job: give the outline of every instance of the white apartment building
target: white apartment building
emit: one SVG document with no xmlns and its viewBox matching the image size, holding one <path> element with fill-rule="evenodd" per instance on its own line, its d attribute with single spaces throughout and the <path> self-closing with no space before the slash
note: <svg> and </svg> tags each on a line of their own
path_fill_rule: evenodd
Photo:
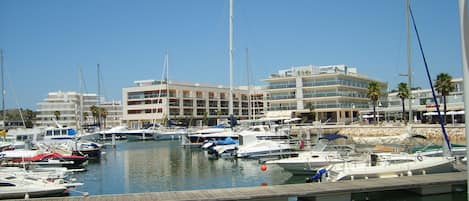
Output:
<svg viewBox="0 0 469 201">
<path fill-rule="evenodd" d="M 38 108 L 37 110 L 38 114 L 36 117 L 37 119 L 35 123 L 36 126 L 56 126 L 56 122 L 64 126 L 78 128 L 77 125 L 80 125 L 80 114 L 83 114 L 83 124 L 91 124 L 95 121 L 90 110 L 91 105 L 97 106 L 98 103 L 97 94 L 87 93 L 83 94 L 75 92 L 65 92 L 59 91 L 57 92 L 49 92 L 47 97 L 41 102 L 37 103 Z M 105 108 L 107 114 L 106 117 L 106 127 L 110 127 L 120 125 L 120 121 L 122 117 L 122 107 L 120 103 L 115 101 L 108 102 L 104 101 L 99 101 L 101 102 L 99 107 Z M 81 112 L 81 98 L 82 100 L 83 109 Z M 59 120 L 56 120 L 57 116 Z"/>
<path fill-rule="evenodd" d="M 316 66 L 311 65 L 307 66 L 298 66 L 283 70 L 279 70 L 277 74 L 273 74 L 263 81 L 268 84 L 265 90 L 267 114 L 282 111 L 288 116 L 311 116 L 316 121 L 345 122 L 349 122 L 353 119 L 358 119 L 358 110 L 370 108 L 370 100 L 367 96 L 368 86 L 371 81 L 377 81 L 382 88 L 382 92 L 381 100 L 386 100 L 387 83 L 371 79 L 363 75 L 357 73 L 357 69 L 343 65 Z"/>
<path fill-rule="evenodd" d="M 154 80 L 142 80 L 134 82 L 137 86 L 123 88 L 123 119 L 130 128 L 139 128 L 155 122 L 161 123 L 168 119 L 183 123 L 187 125 L 199 125 L 203 121 L 204 124 L 213 125 L 219 120 L 227 119 L 229 115 L 228 107 L 229 103 L 229 87 L 218 85 L 169 81 L 169 82 Z M 248 87 L 237 87 L 233 89 L 233 112 L 234 116 L 240 119 L 246 119 L 250 117 L 259 117 L 263 111 L 263 96 L 261 91 L 258 87 L 250 90 Z"/>
<path fill-rule="evenodd" d="M 412 99 L 410 99 L 412 102 L 413 120 L 425 123 L 437 123 L 436 114 L 436 105 L 433 99 L 431 88 L 424 89 L 412 90 Z M 458 123 L 464 122 L 464 114 L 462 111 L 464 110 L 463 89 L 463 78 L 454 78 L 452 81 L 455 87 L 455 91 L 451 92 L 446 98 L 448 115 L 447 122 Z M 401 99 L 397 96 L 397 92 L 391 92 L 388 96 L 387 104 L 380 108 L 378 112 L 382 115 L 384 120 L 391 121 L 401 119 L 402 111 L 402 104 Z M 443 97 L 436 91 L 434 92 L 437 93 L 438 101 L 441 112 L 443 112 Z M 407 114 L 406 118 L 408 118 L 409 105 L 409 99 L 404 100 L 404 106 Z M 361 113 L 368 113 L 372 112 L 368 110 Z"/>
</svg>

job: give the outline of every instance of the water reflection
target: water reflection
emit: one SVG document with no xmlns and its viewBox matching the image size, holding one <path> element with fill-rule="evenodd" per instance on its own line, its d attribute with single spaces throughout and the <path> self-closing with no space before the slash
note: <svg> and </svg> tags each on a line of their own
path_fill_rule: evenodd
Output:
<svg viewBox="0 0 469 201">
<path fill-rule="evenodd" d="M 101 194 L 111 194 L 168 191 L 203 189 L 237 187 L 254 186 L 258 186 L 264 183 L 271 185 L 275 185 L 287 183 L 300 183 L 304 181 L 304 177 L 298 181 L 290 180 L 291 174 L 283 171 L 280 167 L 271 166 L 266 172 L 262 172 L 258 163 L 256 160 L 208 160 L 205 151 L 186 149 L 180 147 L 179 141 L 148 141 L 144 142 L 122 142 L 118 144 L 116 149 L 107 149 L 105 157 L 100 161 L 88 164 L 88 171 L 74 174 L 77 180 L 86 184 L 76 190 L 88 192 L 92 195 Z"/>
</svg>

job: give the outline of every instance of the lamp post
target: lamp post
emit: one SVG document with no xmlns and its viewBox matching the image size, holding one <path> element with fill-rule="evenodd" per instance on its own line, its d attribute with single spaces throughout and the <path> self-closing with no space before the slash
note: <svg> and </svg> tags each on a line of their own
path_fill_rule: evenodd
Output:
<svg viewBox="0 0 469 201">
<path fill-rule="evenodd" d="M 378 107 L 377 114 L 378 112 L 377 117 L 378 126 L 380 123 L 380 114 L 379 109 L 382 105 L 381 102 L 378 102 Z"/>
<path fill-rule="evenodd" d="M 353 111 L 355 108 L 355 106 L 353 102 L 351 105 L 351 114 L 350 112 L 351 116 L 351 124 L 353 124 Z"/>
</svg>

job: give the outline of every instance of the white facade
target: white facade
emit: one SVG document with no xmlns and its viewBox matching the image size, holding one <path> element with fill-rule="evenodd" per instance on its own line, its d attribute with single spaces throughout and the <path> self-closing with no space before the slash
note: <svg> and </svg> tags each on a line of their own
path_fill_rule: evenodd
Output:
<svg viewBox="0 0 469 201">
<path fill-rule="evenodd" d="M 132 128 L 138 128 L 150 123 L 156 122 L 161 123 L 168 119 L 179 121 L 184 121 L 186 124 L 190 122 L 194 125 L 200 125 L 192 122 L 201 121 L 208 121 L 203 124 L 215 124 L 217 119 L 228 119 L 229 88 L 219 85 L 202 84 L 198 83 L 177 82 L 169 81 L 168 85 L 164 81 L 146 80 L 141 81 L 135 81 L 136 86 L 133 87 L 123 88 L 123 120 L 127 122 L 127 125 Z M 233 91 L 233 103 L 234 116 L 241 119 L 246 119 L 250 116 L 260 116 L 263 110 L 263 97 L 258 88 L 251 90 L 251 100 L 249 98 L 249 92 L 248 87 L 236 87 Z M 251 108 L 248 106 L 251 101 Z"/>
<path fill-rule="evenodd" d="M 412 90 L 411 94 L 412 107 L 414 117 L 412 118 L 415 120 L 425 122 L 433 122 L 436 120 L 431 118 L 436 115 L 427 115 L 430 114 L 435 114 L 436 110 L 436 105 L 434 101 L 431 89 L 427 87 L 427 89 Z M 451 113 L 464 110 L 463 89 L 463 78 L 454 78 L 452 81 L 455 87 L 455 91 L 451 92 L 446 98 L 447 108 Z M 401 99 L 397 96 L 397 92 L 392 92 L 394 93 L 389 93 L 388 98 L 387 104 L 380 108 L 380 113 L 385 116 L 385 120 L 400 120 L 402 112 L 402 104 Z M 435 91 L 441 112 L 443 112 L 443 100 L 440 94 L 436 91 Z M 404 100 L 404 106 L 407 113 L 409 108 L 408 99 Z M 455 120 L 462 120 L 462 115 L 458 115 Z M 363 111 L 363 113 L 369 112 L 371 111 Z M 453 120 L 454 116 L 452 118 L 447 120 Z M 408 119 L 408 113 L 407 116 Z"/>
<path fill-rule="evenodd" d="M 35 123 L 36 126 L 56 126 L 56 122 L 61 125 L 76 128 L 80 121 L 80 114 L 83 114 L 83 124 L 90 124 L 94 121 L 90 110 L 90 106 L 97 105 L 97 94 L 82 94 L 75 92 L 65 92 L 59 91 L 57 92 L 52 92 L 48 93 L 48 97 L 41 102 L 37 103 L 38 108 L 37 110 L 38 114 L 36 117 L 37 119 Z M 108 123 L 107 126 L 115 126 L 120 124 L 120 120 L 122 116 L 122 109 L 120 102 L 109 102 L 101 101 L 101 107 L 105 108 L 108 114 L 106 118 Z M 80 102 L 83 97 L 83 112 L 80 111 L 81 106 Z M 56 110 L 59 114 L 56 121 Z"/>
<path fill-rule="evenodd" d="M 267 84 L 265 91 L 267 113 L 275 113 L 288 111 L 292 114 L 309 114 L 314 113 L 314 120 L 337 122 L 345 122 L 350 121 L 354 118 L 357 119 L 359 109 L 370 108 L 370 101 L 367 96 L 368 86 L 371 81 L 377 81 L 381 87 L 383 93 L 381 99 L 385 100 L 386 96 L 387 83 L 371 79 L 357 73 L 357 69 L 344 65 L 339 65 L 317 66 L 309 65 L 307 66 L 298 66 L 283 70 L 278 71 L 278 73 L 270 75 L 270 77 L 264 80 Z"/>
</svg>

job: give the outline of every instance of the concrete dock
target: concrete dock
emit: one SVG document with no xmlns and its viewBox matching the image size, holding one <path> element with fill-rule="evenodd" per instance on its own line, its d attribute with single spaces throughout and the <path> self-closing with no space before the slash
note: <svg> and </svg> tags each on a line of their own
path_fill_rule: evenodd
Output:
<svg viewBox="0 0 469 201">
<path fill-rule="evenodd" d="M 397 178 L 375 179 L 348 181 L 329 183 L 319 183 L 297 184 L 252 187 L 232 188 L 201 190 L 141 193 L 112 195 L 97 195 L 82 197 L 67 197 L 45 198 L 34 199 L 32 200 L 45 201 L 100 201 L 109 200 L 118 201 L 122 200 L 129 201 L 171 200 L 178 201 L 211 200 L 288 200 L 288 198 L 295 198 L 299 200 L 331 201 L 336 200 L 351 200 L 351 195 L 357 193 L 375 192 L 393 190 L 408 190 L 413 191 L 422 195 L 448 193 L 452 191 L 454 185 L 462 185 L 466 184 L 467 172 L 454 172 L 450 173 L 434 174 L 429 175 L 405 176 Z"/>
</svg>

